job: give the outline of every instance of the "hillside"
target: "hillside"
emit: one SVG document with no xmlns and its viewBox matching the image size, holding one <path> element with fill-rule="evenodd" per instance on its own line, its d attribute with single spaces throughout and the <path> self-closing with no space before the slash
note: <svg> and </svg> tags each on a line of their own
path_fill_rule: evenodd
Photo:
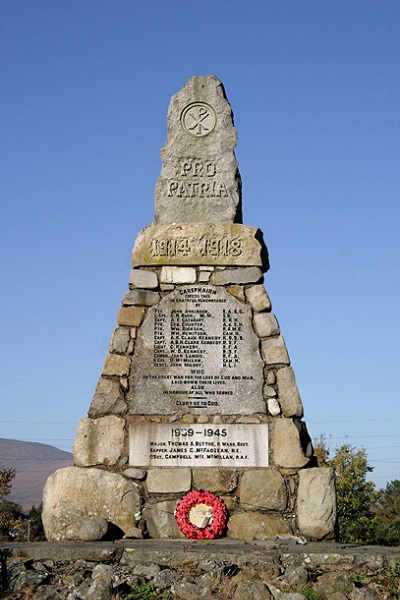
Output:
<svg viewBox="0 0 400 600">
<path fill-rule="evenodd" d="M 22 441 L 10 439 L 0 438 L 0 464 L 16 469 L 16 475 L 12 483 L 12 489 L 9 499 L 16 503 L 22 505 L 23 509 L 28 509 L 41 503 L 44 484 L 48 476 L 58 469 L 73 465 L 73 457 L 72 453 L 64 451 L 52 446 L 46 444 Z"/>
</svg>

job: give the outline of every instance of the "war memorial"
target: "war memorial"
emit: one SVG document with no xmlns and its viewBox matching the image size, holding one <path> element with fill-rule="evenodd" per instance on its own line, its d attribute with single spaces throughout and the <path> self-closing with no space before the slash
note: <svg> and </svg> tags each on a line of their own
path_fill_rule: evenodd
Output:
<svg viewBox="0 0 400 600">
<path fill-rule="evenodd" d="M 191 78 L 171 100 L 168 113 L 168 139 L 161 151 L 162 169 L 155 190 L 155 221 L 140 232 L 134 244 L 128 290 L 123 296 L 103 369 L 86 417 L 81 419 L 74 446 L 74 466 L 57 471 L 47 479 L 43 500 L 43 521 L 48 541 L 95 540 L 124 538 L 193 538 L 225 536 L 234 540 L 272 540 L 279 536 L 299 536 L 313 541 L 335 538 L 336 511 L 334 477 L 330 468 L 318 468 L 303 416 L 303 407 L 289 355 L 264 284 L 264 274 L 269 270 L 268 253 L 260 229 L 242 224 L 241 180 L 234 152 L 237 139 L 232 113 L 222 82 L 213 76 Z"/>
</svg>

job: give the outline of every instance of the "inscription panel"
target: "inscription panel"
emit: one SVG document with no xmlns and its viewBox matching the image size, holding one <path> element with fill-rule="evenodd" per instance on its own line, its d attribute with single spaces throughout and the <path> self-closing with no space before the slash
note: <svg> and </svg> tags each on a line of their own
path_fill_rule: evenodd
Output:
<svg viewBox="0 0 400 600">
<path fill-rule="evenodd" d="M 187 467 L 268 467 L 268 424 L 257 425 L 239 424 L 202 425 L 198 424 L 189 425 L 175 424 L 141 423 L 130 425 L 129 438 L 129 462 L 131 466 L 144 467 L 182 466 Z"/>
<path fill-rule="evenodd" d="M 267 264 L 266 258 L 267 252 L 262 240 L 261 234 L 257 228 L 236 224 L 206 224 L 200 223 L 195 225 L 191 224 L 180 225 L 174 224 L 152 224 L 140 232 L 133 251 L 132 260 L 132 266 L 151 265 L 211 265 L 260 266 L 265 268 Z"/>
<path fill-rule="evenodd" d="M 129 409 L 131 414 L 172 414 L 177 413 L 210 414 L 249 414 L 267 411 L 262 397 L 263 375 L 263 364 L 259 351 L 259 340 L 253 330 L 250 308 L 232 296 L 221 287 L 197 286 L 180 287 L 166 297 L 155 307 L 150 308 L 139 331 L 135 351 Z"/>
</svg>

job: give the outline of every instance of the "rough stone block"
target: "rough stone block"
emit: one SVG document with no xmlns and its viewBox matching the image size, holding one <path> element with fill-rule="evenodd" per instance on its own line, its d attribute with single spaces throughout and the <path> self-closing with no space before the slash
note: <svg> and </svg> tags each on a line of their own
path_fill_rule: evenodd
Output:
<svg viewBox="0 0 400 600">
<path fill-rule="evenodd" d="M 297 518 L 298 526 L 302 533 L 309 537 L 318 539 L 333 538 L 334 536 L 336 520 L 336 503 L 334 473 L 332 468 L 312 468 L 299 471 L 299 484 L 297 498 Z"/>
<path fill-rule="evenodd" d="M 296 416 L 301 418 L 303 415 L 303 407 L 299 392 L 296 383 L 294 373 L 291 367 L 283 367 L 277 371 L 276 378 L 277 378 L 278 394 L 278 399 L 283 413 L 285 417 L 291 417 Z"/>
<path fill-rule="evenodd" d="M 123 307 L 118 311 L 118 315 L 117 319 L 119 325 L 124 326 L 132 327 L 136 327 L 140 326 L 144 316 L 146 309 L 141 307 L 131 306 L 133 307 Z"/>
<path fill-rule="evenodd" d="M 280 332 L 278 323 L 275 316 L 271 313 L 264 312 L 255 314 L 253 319 L 254 327 L 256 334 L 261 338 L 269 337 L 279 335 Z"/>
<path fill-rule="evenodd" d="M 111 336 L 109 347 L 110 353 L 118 353 L 122 354 L 127 352 L 128 347 L 130 339 L 130 332 L 129 328 L 123 327 L 118 327 L 114 329 L 114 330 Z"/>
<path fill-rule="evenodd" d="M 158 287 L 158 280 L 157 273 L 153 271 L 149 270 L 141 269 L 132 269 L 130 277 L 129 284 L 137 288 L 141 288 L 154 289 Z"/>
<path fill-rule="evenodd" d="M 109 415 L 98 419 L 80 419 L 78 431 L 73 447 L 74 458 L 76 466 L 85 467 L 103 464 L 110 465 L 115 465 L 123 450 L 124 440 L 124 432 L 125 420 L 113 415 Z"/>
<path fill-rule="evenodd" d="M 220 468 L 216 469 L 202 468 L 193 468 L 193 485 L 195 489 L 205 489 L 212 492 L 228 493 L 234 490 L 237 485 L 237 473 L 235 469 Z"/>
<path fill-rule="evenodd" d="M 208 283 L 211 275 L 211 273 L 206 271 L 200 271 L 198 274 L 198 282 L 201 283 Z"/>
<path fill-rule="evenodd" d="M 277 394 L 276 395 L 276 391 L 274 387 L 267 385 L 266 384 L 263 388 L 263 395 L 264 399 L 275 398 Z"/>
<path fill-rule="evenodd" d="M 141 480 L 145 479 L 146 475 L 147 474 L 145 470 L 137 469 L 139 468 L 130 467 L 124 470 L 124 476 L 133 479 Z"/>
<path fill-rule="evenodd" d="M 246 290 L 246 298 L 255 312 L 267 311 L 271 310 L 271 303 L 268 295 L 263 285 L 254 285 Z"/>
<path fill-rule="evenodd" d="M 143 517 L 146 521 L 148 533 L 151 538 L 172 539 L 185 539 L 185 536 L 180 531 L 176 523 L 174 516 L 174 512 L 177 502 L 176 500 L 171 500 L 152 503 L 148 503 L 143 511 Z"/>
<path fill-rule="evenodd" d="M 228 292 L 239 300 L 243 302 L 245 301 L 245 298 L 244 287 L 240 285 L 233 285 L 226 288 Z"/>
<path fill-rule="evenodd" d="M 273 464 L 283 467 L 292 468 L 299 468 L 303 467 L 310 461 L 304 454 L 300 439 L 300 435 L 299 430 L 291 419 L 283 418 L 276 418 L 271 424 L 271 442 L 270 446 L 273 452 Z"/>
<path fill-rule="evenodd" d="M 97 417 L 106 414 L 110 414 L 121 415 L 125 413 L 127 409 L 127 404 L 124 400 L 121 391 L 120 386 L 118 381 L 104 378 L 100 378 L 97 385 L 88 413 L 90 417 Z"/>
<path fill-rule="evenodd" d="M 105 361 L 102 374 L 105 376 L 116 376 L 123 377 L 129 374 L 131 358 L 122 355 L 116 354 L 108 354 Z"/>
<path fill-rule="evenodd" d="M 228 268 L 222 271 L 218 271 L 213 273 L 210 279 L 210 283 L 213 285 L 244 284 L 258 282 L 262 277 L 262 271 L 259 267 L 253 266 L 255 267 L 241 267 L 233 269 Z"/>
<path fill-rule="evenodd" d="M 191 472 L 189 468 L 183 468 L 185 467 L 177 469 L 168 469 L 168 468 L 149 470 L 147 476 L 147 488 L 149 493 L 176 493 L 189 491 L 191 487 Z"/>
<path fill-rule="evenodd" d="M 249 512 L 235 514 L 231 516 L 228 522 L 228 526 L 227 537 L 233 539 L 256 540 L 275 540 L 277 535 L 292 535 L 292 531 L 289 522 L 279 516 L 262 514 L 263 513 L 249 511 Z"/>
<path fill-rule="evenodd" d="M 253 579 L 243 579 L 245 580 L 240 580 L 233 596 L 233 600 L 270 600 L 271 597 L 266 587 L 262 581 L 257 581 Z"/>
<path fill-rule="evenodd" d="M 276 398 L 268 398 L 267 402 L 267 406 L 269 414 L 273 416 L 278 416 L 281 412 L 280 406 Z"/>
<path fill-rule="evenodd" d="M 128 292 L 123 296 L 122 301 L 123 306 L 152 306 L 157 304 L 160 299 L 160 293 L 147 289 L 135 289 Z"/>
<path fill-rule="evenodd" d="M 255 469 L 247 471 L 243 474 L 240 486 L 240 503 L 242 508 L 246 510 L 258 510 L 262 509 L 273 510 L 285 510 L 287 503 L 287 495 L 284 480 L 282 476 L 279 472 L 269 468 L 270 469 Z"/>
<path fill-rule="evenodd" d="M 95 519 L 96 520 L 104 518 L 108 523 L 112 523 L 120 528 L 128 537 L 133 532 L 137 532 L 135 515 L 140 511 L 141 503 L 139 492 L 136 486 L 120 475 L 97 469 L 83 469 L 76 467 L 68 467 L 57 471 L 48 478 L 44 489 L 42 518 L 47 540 L 53 542 L 72 540 L 83 540 L 87 534 L 88 525 L 82 533 L 79 524 Z M 101 535 L 102 528 L 98 528 L 98 535 Z M 93 533 L 94 529 L 89 527 Z"/>
<path fill-rule="evenodd" d="M 188 267 L 166 266 L 162 267 L 161 274 L 161 284 L 192 284 L 196 282 L 196 269 L 193 267 Z"/>
<path fill-rule="evenodd" d="M 261 352 L 263 359 L 267 366 L 278 365 L 282 364 L 289 365 L 290 361 L 285 343 L 283 337 L 279 336 L 279 337 L 267 339 L 261 342 Z"/>
</svg>

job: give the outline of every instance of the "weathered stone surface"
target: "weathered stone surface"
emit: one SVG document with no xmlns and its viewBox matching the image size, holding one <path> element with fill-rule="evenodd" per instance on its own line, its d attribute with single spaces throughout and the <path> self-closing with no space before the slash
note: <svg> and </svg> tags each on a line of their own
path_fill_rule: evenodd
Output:
<svg viewBox="0 0 400 600">
<path fill-rule="evenodd" d="M 111 600 L 112 596 L 111 591 L 112 567 L 109 565 L 101 564 L 94 567 L 92 574 L 92 583 L 84 596 L 85 600 Z"/>
<path fill-rule="evenodd" d="M 267 590 L 266 587 L 262 581 L 256 581 L 252 579 L 240 580 L 233 596 L 233 600 L 270 600 L 270 595 Z"/>
<path fill-rule="evenodd" d="M 170 587 L 180 579 L 180 575 L 168 568 L 163 570 L 155 576 L 152 582 L 156 589 L 165 589 Z"/>
<path fill-rule="evenodd" d="M 347 594 L 351 593 L 354 587 L 354 573 L 351 571 L 339 570 L 332 572 L 322 574 L 314 585 L 313 588 L 321 593 L 325 594 L 327 590 L 330 590 Z M 362 598 L 366 600 L 372 596 L 362 594 L 361 596 L 356 595 L 355 598 Z M 373 595 L 374 600 L 377 598 Z"/>
<path fill-rule="evenodd" d="M 79 529 L 75 524 L 92 519 L 103 518 L 117 526 L 129 536 L 131 529 L 137 530 L 135 516 L 140 510 L 140 496 L 136 487 L 122 476 L 97 469 L 83 469 L 76 467 L 68 467 L 57 471 L 49 477 L 44 488 L 42 517 L 47 539 L 51 541 L 65 541 L 70 539 L 81 540 Z"/>
<path fill-rule="evenodd" d="M 261 352 L 263 359 L 268 366 L 281 364 L 288 365 L 290 364 L 290 361 L 285 343 L 283 337 L 279 335 L 279 337 L 267 339 L 261 342 Z"/>
<path fill-rule="evenodd" d="M 123 306 L 151 306 L 156 305 L 160 298 L 159 292 L 154 291 L 147 289 L 135 289 L 128 292 L 123 296 L 122 301 Z"/>
<path fill-rule="evenodd" d="M 304 600 L 305 596 L 301 593 L 293 592 L 285 592 L 280 590 L 280 589 L 270 582 L 264 582 L 267 588 L 271 595 L 270 597 L 274 600 Z"/>
<path fill-rule="evenodd" d="M 231 285 L 233 286 L 228 286 L 226 289 L 228 292 L 239 300 L 243 302 L 245 301 L 245 298 L 244 287 L 240 285 Z"/>
<path fill-rule="evenodd" d="M 110 414 L 121 415 L 125 413 L 127 409 L 127 405 L 122 396 L 120 386 L 118 381 L 104 378 L 100 378 L 97 385 L 88 413 L 90 417 L 97 417 L 106 414 Z"/>
<path fill-rule="evenodd" d="M 282 583 L 285 588 L 300 589 L 306 585 L 308 581 L 308 573 L 307 569 L 303 566 L 298 566 L 296 567 L 290 567 L 286 569 L 284 574 L 281 578 Z"/>
<path fill-rule="evenodd" d="M 124 470 L 124 476 L 127 477 L 134 479 L 141 480 L 145 479 L 146 475 L 147 474 L 145 470 L 139 469 L 132 467 L 130 467 Z"/>
<path fill-rule="evenodd" d="M 304 535 L 317 539 L 332 538 L 334 534 L 336 519 L 336 507 L 334 473 L 332 468 L 312 468 L 299 471 L 299 483 L 297 499 L 297 511 L 298 527 Z"/>
<path fill-rule="evenodd" d="M 241 507 L 245 510 L 255 510 L 259 509 L 278 510 L 285 510 L 287 503 L 287 495 L 284 480 L 281 474 L 273 469 L 269 468 L 267 469 L 255 469 L 244 472 L 242 478 L 240 486 L 240 501 Z"/>
<path fill-rule="evenodd" d="M 193 468 L 193 487 L 196 489 L 205 489 L 213 492 L 228 493 L 234 490 L 237 484 L 237 474 L 236 470 L 221 467 L 217 469 L 203 468 Z"/>
<path fill-rule="evenodd" d="M 277 395 L 275 388 L 271 386 L 267 385 L 263 387 L 263 395 L 264 399 L 266 399 L 275 398 Z"/>
<path fill-rule="evenodd" d="M 161 150 L 162 170 L 156 186 L 155 197 L 155 209 L 156 221 L 160 223 L 202 222 L 241 222 L 241 182 L 234 151 L 238 134 L 233 125 L 232 112 L 226 97 L 222 83 L 214 76 L 192 77 L 177 94 L 172 97 L 168 112 L 168 140 Z"/>
<path fill-rule="evenodd" d="M 278 399 L 284 416 L 289 417 L 297 416 L 301 418 L 303 415 L 303 407 L 299 392 L 296 383 L 294 373 L 291 367 L 283 367 L 277 371 L 276 377 L 276 381 L 278 388 Z"/>
<path fill-rule="evenodd" d="M 148 493 L 176 493 L 189 491 L 191 486 L 191 472 L 190 468 L 183 468 L 177 469 L 171 469 L 167 468 L 150 470 L 149 469 L 146 482 L 147 484 Z"/>
<path fill-rule="evenodd" d="M 146 309 L 141 307 L 133 306 L 129 307 L 122 307 L 118 312 L 117 321 L 120 326 L 138 327 L 141 323 L 145 314 Z"/>
<path fill-rule="evenodd" d="M 174 509 L 175 511 L 177 501 L 171 500 L 153 503 L 147 503 L 147 504 L 143 511 L 143 517 L 146 521 L 148 533 L 151 538 L 167 538 L 175 539 L 180 538 L 182 539 L 186 537 L 180 532 L 174 517 Z"/>
<path fill-rule="evenodd" d="M 246 298 L 252 307 L 255 312 L 267 311 L 271 310 L 271 303 L 268 295 L 263 285 L 254 285 L 246 290 Z"/>
<path fill-rule="evenodd" d="M 74 458 L 76 466 L 90 466 L 103 464 L 112 465 L 116 463 L 121 454 L 123 449 L 125 420 L 113 415 L 109 415 L 98 419 L 80 419 L 78 432 L 73 447 Z"/>
<path fill-rule="evenodd" d="M 197 414 L 250 414 L 267 411 L 262 395 L 263 377 L 263 363 L 259 354 L 259 340 L 251 326 L 251 309 L 228 293 L 221 287 L 197 285 L 181 287 L 164 297 L 156 307 L 149 308 L 142 326 L 139 331 L 132 370 L 132 385 L 128 395 L 131 414 L 174 414 L 178 412 Z"/>
<path fill-rule="evenodd" d="M 304 454 L 300 440 L 300 435 L 295 423 L 291 419 L 283 418 L 273 419 L 271 426 L 271 447 L 273 455 L 273 464 L 283 467 L 292 468 L 301 468 L 307 464 L 310 460 Z"/>
<path fill-rule="evenodd" d="M 110 339 L 109 350 L 110 353 L 118 353 L 122 354 L 127 351 L 130 339 L 130 332 L 129 328 L 123 327 L 118 327 L 114 329 Z"/>
<path fill-rule="evenodd" d="M 281 412 L 280 406 L 276 398 L 268 398 L 267 403 L 268 412 L 273 416 L 278 416 Z"/>
<path fill-rule="evenodd" d="M 278 323 L 276 319 L 275 315 L 269 312 L 265 312 L 261 313 L 255 313 L 253 321 L 255 330 L 258 336 L 262 338 L 279 335 L 280 332 Z"/>
<path fill-rule="evenodd" d="M 150 270 L 140 269 L 133 269 L 130 275 L 129 284 L 136 288 L 141 288 L 154 289 L 158 287 L 158 278 L 156 273 Z"/>
<path fill-rule="evenodd" d="M 152 223 L 140 232 L 136 240 L 132 255 L 132 266 L 192 265 L 205 266 L 219 265 L 234 266 L 254 266 L 263 267 L 266 271 L 268 267 L 267 252 L 260 229 L 239 224 L 189 223 L 181 224 L 177 223 L 163 224 L 156 224 Z"/>
<path fill-rule="evenodd" d="M 210 279 L 210 284 L 215 285 L 242 284 L 256 282 L 262 278 L 262 272 L 260 268 L 256 266 L 251 266 L 247 267 L 241 267 L 234 269 L 230 269 L 228 268 L 222 271 L 218 271 L 213 273 Z"/>
<path fill-rule="evenodd" d="M 210 598 L 209 591 L 206 587 L 196 585 L 196 583 L 188 579 L 184 579 L 174 585 L 172 589 L 174 597 L 180 598 L 182 600 L 197 600 L 201 598 Z"/>
<path fill-rule="evenodd" d="M 278 516 L 272 515 L 268 515 L 257 512 L 247 511 L 249 512 L 235 514 L 231 516 L 228 522 L 228 529 L 227 534 L 228 538 L 236 539 L 255 540 L 272 540 L 276 538 L 276 535 L 291 535 L 292 533 L 289 522 Z"/>
<path fill-rule="evenodd" d="M 192 284 L 196 282 L 196 271 L 194 267 L 164 266 L 166 267 L 162 267 L 161 274 L 161 283 L 166 284 Z"/>
<path fill-rule="evenodd" d="M 72 530 L 75 531 L 74 537 L 83 541 L 94 541 L 102 539 L 107 532 L 108 528 L 108 524 L 107 520 L 103 517 L 94 517 L 87 520 L 80 522 L 75 522 L 72 526 Z"/>
<path fill-rule="evenodd" d="M 197 281 L 200 283 L 208 283 L 211 275 L 211 273 L 206 271 L 200 271 L 198 274 Z"/>
<path fill-rule="evenodd" d="M 103 370 L 103 376 L 117 376 L 121 377 L 129 375 L 130 363 L 130 358 L 122 355 L 114 354 L 108 354 L 105 360 Z"/>
</svg>

